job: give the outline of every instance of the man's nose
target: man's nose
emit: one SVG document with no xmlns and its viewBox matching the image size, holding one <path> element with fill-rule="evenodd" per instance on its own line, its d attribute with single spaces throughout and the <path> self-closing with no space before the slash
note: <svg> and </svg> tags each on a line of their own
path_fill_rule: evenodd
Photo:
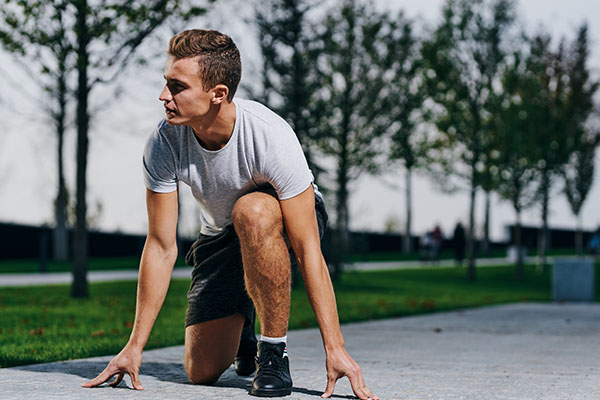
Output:
<svg viewBox="0 0 600 400">
<path fill-rule="evenodd" d="M 159 100 L 162 101 L 171 101 L 172 99 L 172 95 L 167 85 L 165 85 L 159 96 Z"/>
</svg>

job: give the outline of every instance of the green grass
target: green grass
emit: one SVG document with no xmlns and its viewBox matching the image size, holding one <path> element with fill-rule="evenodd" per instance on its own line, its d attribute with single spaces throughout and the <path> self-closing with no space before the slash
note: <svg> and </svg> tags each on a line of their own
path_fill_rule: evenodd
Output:
<svg viewBox="0 0 600 400">
<path fill-rule="evenodd" d="M 134 317 L 136 282 L 94 283 L 90 285 L 90 299 L 71 299 L 68 285 L 38 287 L 0 288 L 0 366 L 4 367 L 117 353 L 127 341 Z M 549 271 L 538 275 L 532 266 L 528 266 L 523 281 L 515 281 L 512 267 L 489 267 L 477 269 L 477 282 L 467 282 L 464 268 L 436 268 L 370 272 L 346 272 L 336 284 L 336 295 L 341 322 L 359 321 L 502 303 L 524 301 L 547 301 L 551 299 Z M 173 280 L 163 307 L 148 342 L 146 349 L 182 344 L 184 337 L 184 318 L 189 280 Z M 317 325 L 303 288 L 297 288 L 292 293 L 291 329 L 305 328 Z M 597 275 L 600 284 L 600 267 Z"/>
</svg>

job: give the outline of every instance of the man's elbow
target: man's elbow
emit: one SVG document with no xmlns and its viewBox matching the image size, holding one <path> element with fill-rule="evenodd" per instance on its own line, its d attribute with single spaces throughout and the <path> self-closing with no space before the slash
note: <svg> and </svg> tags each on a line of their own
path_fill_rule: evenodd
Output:
<svg viewBox="0 0 600 400">
<path fill-rule="evenodd" d="M 173 260 L 177 258 L 178 253 L 178 249 L 176 241 L 163 241 L 158 238 L 152 236 L 148 236 L 145 243 L 144 252 L 147 253 L 151 253 L 153 257 L 157 257 L 160 259 L 169 260 Z"/>
</svg>

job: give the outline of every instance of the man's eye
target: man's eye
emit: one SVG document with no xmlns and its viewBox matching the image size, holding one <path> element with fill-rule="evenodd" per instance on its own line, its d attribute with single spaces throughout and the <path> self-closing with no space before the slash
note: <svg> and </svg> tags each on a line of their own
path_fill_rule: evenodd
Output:
<svg viewBox="0 0 600 400">
<path fill-rule="evenodd" d="M 169 90 L 174 94 L 178 93 L 185 89 L 184 85 L 176 84 L 174 85 L 169 85 Z"/>
</svg>

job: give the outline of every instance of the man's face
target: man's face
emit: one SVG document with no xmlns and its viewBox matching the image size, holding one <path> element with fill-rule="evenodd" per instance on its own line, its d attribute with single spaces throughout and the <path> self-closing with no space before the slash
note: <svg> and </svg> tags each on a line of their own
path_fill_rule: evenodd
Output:
<svg viewBox="0 0 600 400">
<path fill-rule="evenodd" d="M 164 104 L 167 122 L 174 125 L 192 125 L 201 124 L 203 118 L 208 112 L 211 106 L 212 92 L 204 90 L 199 74 L 199 68 L 196 57 L 191 58 L 177 59 L 171 56 L 167 61 L 164 73 L 166 83 L 159 97 Z"/>
</svg>

